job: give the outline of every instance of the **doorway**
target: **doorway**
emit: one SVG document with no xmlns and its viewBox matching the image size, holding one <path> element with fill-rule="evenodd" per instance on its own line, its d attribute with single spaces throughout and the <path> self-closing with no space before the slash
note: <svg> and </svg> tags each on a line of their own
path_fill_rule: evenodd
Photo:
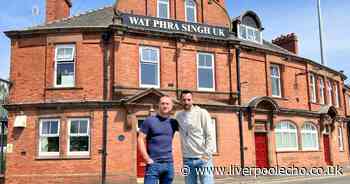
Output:
<svg viewBox="0 0 350 184">
<path fill-rule="evenodd" d="M 256 167 L 261 168 L 267 168 L 269 167 L 268 154 L 268 141 L 267 134 L 265 133 L 255 133 L 255 143 L 256 161 Z"/>
<path fill-rule="evenodd" d="M 137 177 L 140 178 L 144 178 L 145 174 L 146 163 L 140 151 L 139 152 L 138 143 L 136 143 L 137 149 L 137 162 L 136 160 L 137 168 Z M 139 128 L 141 127 L 144 120 L 145 119 L 138 119 L 137 126 L 137 138 L 139 134 Z"/>
<path fill-rule="evenodd" d="M 331 159 L 330 148 L 330 142 L 329 135 L 325 134 L 323 135 L 324 149 L 324 153 L 325 161 L 327 165 L 332 165 Z"/>
</svg>

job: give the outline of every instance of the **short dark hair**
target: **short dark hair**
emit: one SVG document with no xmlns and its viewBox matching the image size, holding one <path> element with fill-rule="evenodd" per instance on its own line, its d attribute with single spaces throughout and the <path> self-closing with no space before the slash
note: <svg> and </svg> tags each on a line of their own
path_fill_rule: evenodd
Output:
<svg viewBox="0 0 350 184">
<path fill-rule="evenodd" d="M 181 93 L 181 97 L 185 94 L 189 94 L 193 95 L 193 92 L 189 90 L 183 90 Z"/>
</svg>

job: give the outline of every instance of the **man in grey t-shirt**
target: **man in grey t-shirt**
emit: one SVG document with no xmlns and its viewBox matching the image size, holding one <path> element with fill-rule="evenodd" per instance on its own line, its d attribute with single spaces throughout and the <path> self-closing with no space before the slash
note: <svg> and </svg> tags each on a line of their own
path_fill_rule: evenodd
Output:
<svg viewBox="0 0 350 184">
<path fill-rule="evenodd" d="M 214 180 L 213 173 L 209 172 L 211 171 L 210 167 L 213 167 L 212 156 L 214 149 L 215 145 L 214 140 L 213 123 L 208 111 L 197 106 L 193 105 L 193 96 L 192 92 L 188 91 L 183 91 L 181 95 L 181 99 L 184 110 L 177 113 L 176 118 L 179 124 L 179 131 L 181 139 L 181 145 L 183 156 L 183 164 L 184 170 L 188 171 L 185 176 L 185 184 L 197 184 L 199 180 L 203 184 L 213 184 Z M 204 168 L 209 168 L 204 174 L 197 174 L 199 169 L 203 169 Z"/>
</svg>

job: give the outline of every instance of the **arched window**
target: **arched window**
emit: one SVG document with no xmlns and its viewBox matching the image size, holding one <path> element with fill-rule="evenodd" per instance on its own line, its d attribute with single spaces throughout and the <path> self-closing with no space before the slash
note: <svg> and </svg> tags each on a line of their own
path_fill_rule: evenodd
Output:
<svg viewBox="0 0 350 184">
<path fill-rule="evenodd" d="M 259 18 L 254 12 L 250 11 L 248 11 L 243 15 L 241 19 L 241 23 L 238 26 L 238 35 L 240 39 L 246 40 L 262 44 L 262 30 L 261 23 Z"/>
<path fill-rule="evenodd" d="M 297 151 L 298 149 L 298 140 L 297 129 L 295 125 L 292 122 L 288 121 L 282 121 L 277 125 L 275 129 L 276 143 L 276 147 L 277 151 Z"/>
<path fill-rule="evenodd" d="M 189 22 L 195 22 L 193 23 L 197 22 L 197 21 L 196 4 L 194 0 L 185 0 L 185 13 L 186 21 Z"/>
<path fill-rule="evenodd" d="M 315 125 L 311 123 L 305 123 L 302 128 L 301 132 L 302 138 L 302 149 L 305 150 L 318 150 L 319 148 L 318 133 L 317 129 Z"/>
</svg>

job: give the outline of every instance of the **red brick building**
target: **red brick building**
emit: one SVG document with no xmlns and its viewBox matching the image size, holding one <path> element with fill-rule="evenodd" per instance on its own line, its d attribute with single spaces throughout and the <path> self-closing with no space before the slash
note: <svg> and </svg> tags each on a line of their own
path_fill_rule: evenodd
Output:
<svg viewBox="0 0 350 184">
<path fill-rule="evenodd" d="M 70 17 L 68 12 L 73 4 L 68 0 L 47 0 L 46 22 L 40 26 L 5 32 L 11 40 L 11 62 L 10 79 L 12 83 L 7 108 L 9 112 L 9 124 L 7 154 L 7 166 L 5 176 L 7 184 L 24 183 L 100 183 L 103 177 L 110 183 L 135 183 L 138 176 L 142 178 L 144 163 L 139 159 L 136 140 L 138 127 L 142 120 L 154 111 L 159 97 L 165 94 L 171 95 L 176 102 L 182 89 L 194 90 L 195 103 L 209 110 L 216 127 L 217 152 L 213 158 L 216 166 L 242 165 L 263 167 L 276 166 L 320 166 L 349 164 L 349 151 L 347 117 L 349 113 L 349 98 L 344 92 L 350 93 L 344 85 L 346 75 L 298 55 L 298 38 L 293 34 L 279 37 L 271 42 L 264 40 L 262 21 L 254 12 L 248 11 L 233 20 L 229 17 L 223 0 L 119 0 L 114 7 L 106 7 Z M 174 146 L 175 165 L 178 176 L 182 164 L 178 134 Z"/>
</svg>

